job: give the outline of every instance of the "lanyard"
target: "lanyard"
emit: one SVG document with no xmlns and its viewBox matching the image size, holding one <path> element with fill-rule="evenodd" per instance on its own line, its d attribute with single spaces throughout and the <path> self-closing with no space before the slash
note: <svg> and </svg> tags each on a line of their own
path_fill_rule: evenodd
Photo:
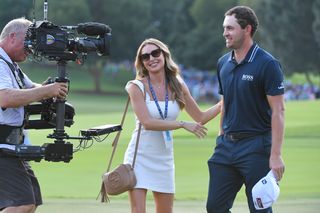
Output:
<svg viewBox="0 0 320 213">
<path fill-rule="evenodd" d="M 169 99 L 168 97 L 167 82 L 165 84 L 166 91 L 165 98 L 165 109 L 164 114 L 163 114 L 159 105 L 158 100 L 152 85 L 150 79 L 151 78 L 148 78 L 148 82 L 150 90 L 151 93 L 156 105 L 160 115 L 163 120 L 165 120 L 167 118 L 168 108 L 168 103 Z"/>
</svg>

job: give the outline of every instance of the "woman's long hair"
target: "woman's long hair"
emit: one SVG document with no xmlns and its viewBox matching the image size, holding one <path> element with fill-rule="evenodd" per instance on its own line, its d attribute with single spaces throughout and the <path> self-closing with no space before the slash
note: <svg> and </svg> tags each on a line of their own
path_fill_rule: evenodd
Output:
<svg viewBox="0 0 320 213">
<path fill-rule="evenodd" d="M 165 63 L 164 67 L 165 71 L 165 76 L 169 87 L 172 93 L 173 100 L 177 101 L 180 108 L 180 109 L 184 109 L 185 104 L 183 96 L 181 81 L 180 83 L 179 78 L 181 78 L 180 74 L 180 70 L 178 66 L 173 60 L 169 49 L 166 44 L 158 40 L 153 38 L 149 38 L 149 39 L 144 40 L 139 47 L 136 54 L 135 64 L 136 72 L 136 79 L 141 79 L 149 76 L 149 71 L 145 68 L 143 63 L 141 59 L 141 51 L 144 46 L 148 44 L 152 44 L 155 45 L 161 49 L 164 56 Z"/>
</svg>

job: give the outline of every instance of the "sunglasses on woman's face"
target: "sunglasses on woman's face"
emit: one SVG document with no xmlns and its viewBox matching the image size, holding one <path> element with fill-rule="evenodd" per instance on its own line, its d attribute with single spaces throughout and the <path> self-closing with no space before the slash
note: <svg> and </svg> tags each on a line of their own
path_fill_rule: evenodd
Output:
<svg viewBox="0 0 320 213">
<path fill-rule="evenodd" d="M 141 57 L 142 61 L 149 61 L 150 59 L 150 54 L 153 58 L 157 58 L 161 55 L 161 51 L 162 52 L 160 48 L 159 48 L 157 49 L 156 49 L 152 51 L 149 53 L 148 53 L 141 54 Z"/>
</svg>

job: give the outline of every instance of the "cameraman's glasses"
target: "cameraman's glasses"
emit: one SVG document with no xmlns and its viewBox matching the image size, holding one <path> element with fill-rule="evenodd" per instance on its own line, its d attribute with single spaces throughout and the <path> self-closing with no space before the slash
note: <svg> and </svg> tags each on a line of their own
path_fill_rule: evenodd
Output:
<svg viewBox="0 0 320 213">
<path fill-rule="evenodd" d="M 162 50 L 159 48 L 157 49 L 156 49 L 152 51 L 149 53 L 147 53 L 141 54 L 141 57 L 142 61 L 146 62 L 150 60 L 150 55 L 154 58 L 158 58 L 161 54 Z"/>
</svg>

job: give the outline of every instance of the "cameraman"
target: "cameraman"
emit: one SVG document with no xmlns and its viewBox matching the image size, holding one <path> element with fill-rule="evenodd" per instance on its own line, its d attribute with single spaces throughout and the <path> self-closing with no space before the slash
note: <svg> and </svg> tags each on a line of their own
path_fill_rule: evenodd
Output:
<svg viewBox="0 0 320 213">
<path fill-rule="evenodd" d="M 63 99 L 67 96 L 68 89 L 66 83 L 56 83 L 44 85 L 33 83 L 21 70 L 16 63 L 24 61 L 27 56 L 24 46 L 24 41 L 27 29 L 32 22 L 24 18 L 19 18 L 10 21 L 3 29 L 0 36 L 0 145 L 8 144 L 12 146 L 23 143 L 23 130 L 24 106 L 34 102 L 53 97 Z M 7 156 L 0 147 L 0 209 L 3 213 L 14 212 L 24 213 L 35 212 L 36 207 L 42 204 L 41 191 L 37 179 L 32 170 L 28 162 L 11 156 Z"/>
</svg>

